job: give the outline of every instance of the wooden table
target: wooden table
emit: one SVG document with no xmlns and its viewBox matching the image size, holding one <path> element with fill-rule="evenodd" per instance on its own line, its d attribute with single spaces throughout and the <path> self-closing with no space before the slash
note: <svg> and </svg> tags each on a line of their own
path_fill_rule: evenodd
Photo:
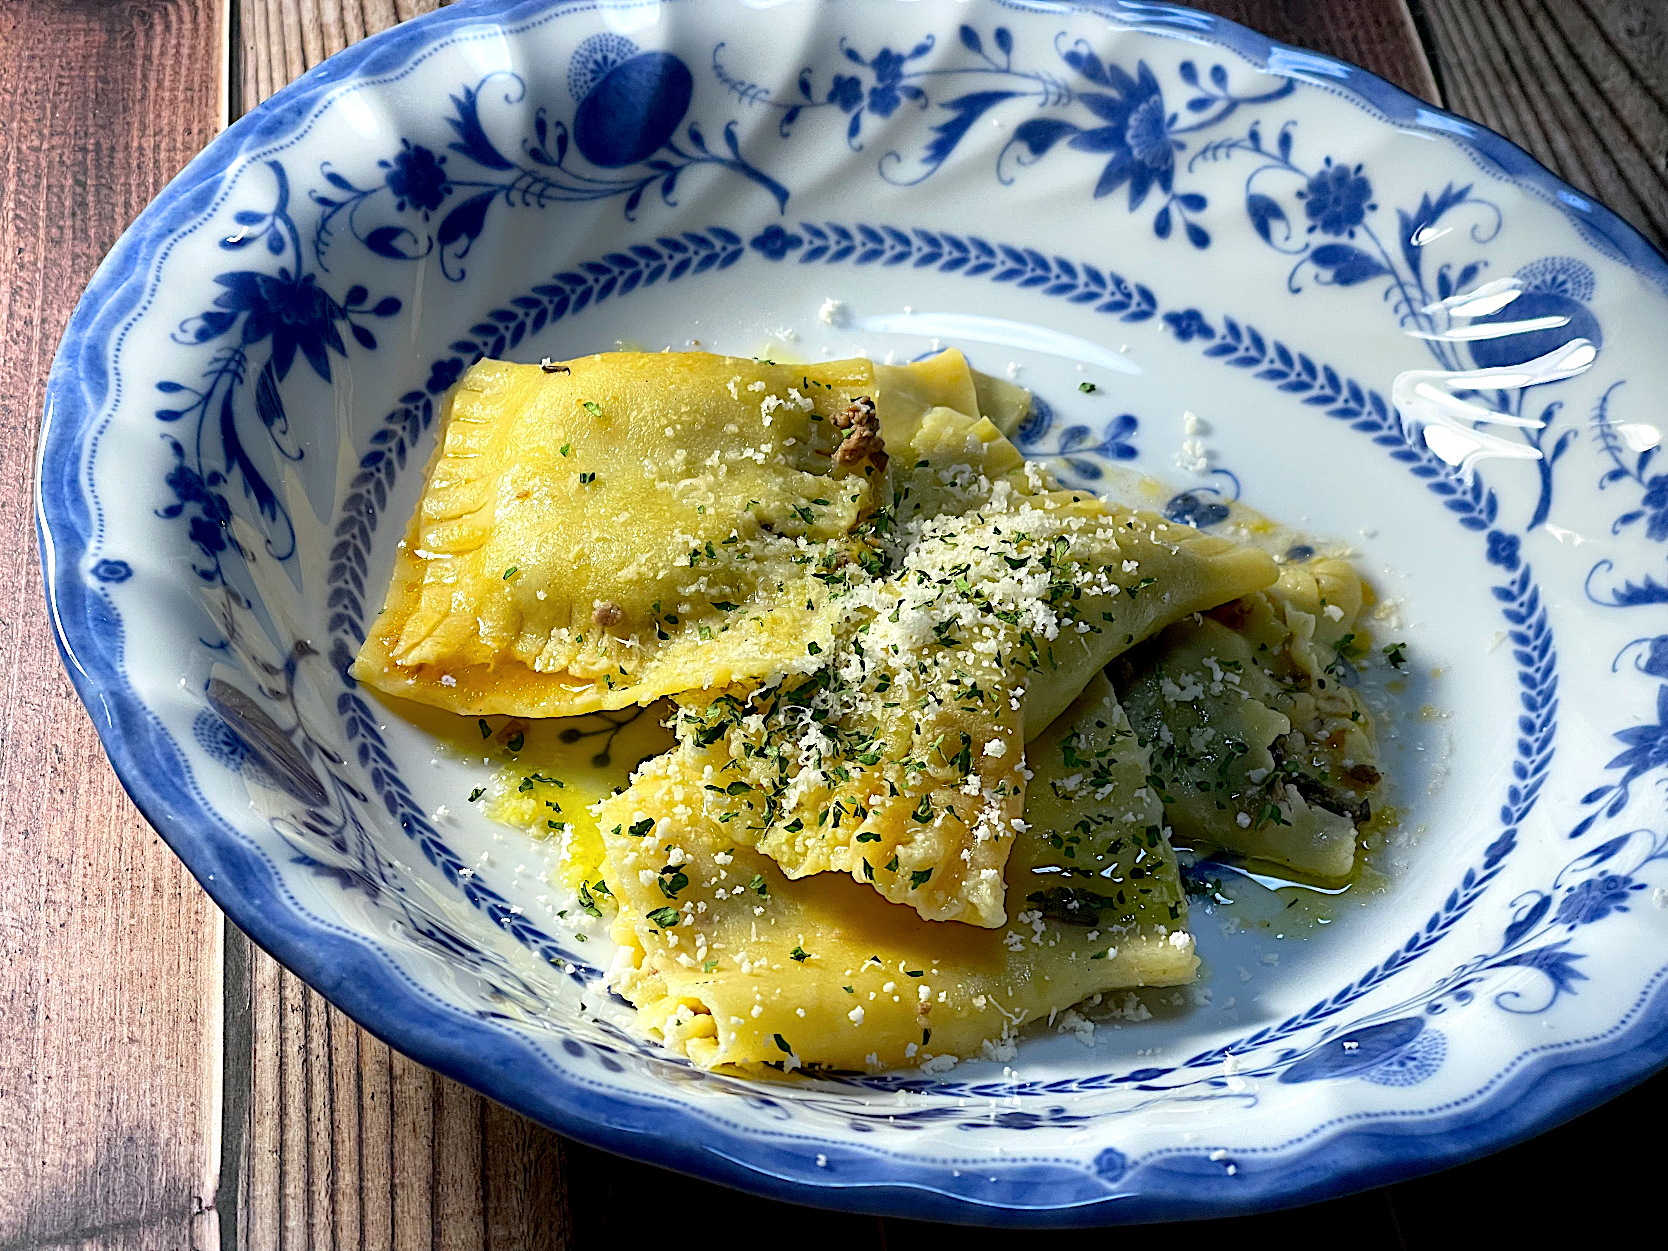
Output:
<svg viewBox="0 0 1668 1251">
<path fill-rule="evenodd" d="M 9 269 L 0 304 L 0 834 L 10 867 L 0 882 L 0 1248 L 544 1248 L 729 1236 L 767 1247 L 802 1240 L 807 1220 L 849 1249 L 994 1242 L 999 1235 L 903 1221 L 809 1213 L 617 1159 L 559 1137 L 388 1050 L 250 944 L 213 905 L 122 793 L 56 656 L 43 608 L 29 489 L 44 380 L 58 338 L 82 286 L 129 220 L 226 123 L 344 45 L 434 6 L 435 0 L 0 0 L 0 254 Z M 1597 195 L 1662 247 L 1668 234 L 1668 0 L 1202 0 L 1204 6 L 1288 41 L 1344 57 L 1508 135 L 1579 188 Z M 1459 1244 L 1472 1229 L 1502 1243 L 1542 1244 L 1557 1209 L 1579 1212 L 1604 1237 L 1603 1197 L 1630 1193 L 1649 1206 L 1658 1152 L 1616 1150 L 1631 1124 L 1660 1125 L 1668 1106 L 1668 1074 L 1539 1140 L 1447 1174 L 1205 1233 L 1344 1236 L 1366 1248 Z M 657 1231 L 638 1215 L 646 1201 L 669 1221 Z M 1571 1195 L 1571 1205 L 1536 1200 L 1538 1188 Z"/>
</svg>

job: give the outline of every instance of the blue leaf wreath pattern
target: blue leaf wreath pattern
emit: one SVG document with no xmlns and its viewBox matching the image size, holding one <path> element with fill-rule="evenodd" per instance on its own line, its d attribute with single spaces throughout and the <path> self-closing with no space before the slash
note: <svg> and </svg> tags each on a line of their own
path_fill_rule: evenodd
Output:
<svg viewBox="0 0 1668 1251">
<path fill-rule="evenodd" d="M 527 84 L 519 74 L 499 70 L 449 96 L 451 140 L 443 153 L 405 137 L 398 151 L 378 161 L 382 180 L 362 187 L 325 163 L 320 169 L 329 189 L 313 191 L 312 198 L 324 211 L 315 228 L 312 247 L 322 268 L 337 229 L 343 225 L 367 250 L 390 259 L 415 261 L 438 253 L 443 274 L 455 282 L 467 276 L 463 262 L 485 229 L 493 206 L 543 209 L 550 205 L 621 199 L 624 218 L 632 221 L 651 192 L 667 207 L 676 207 L 679 182 L 694 167 L 725 169 L 764 189 L 783 211 L 790 192 L 743 157 L 734 122 L 724 125 L 722 150 L 711 145 L 700 123 L 688 119 L 695 83 L 687 64 L 667 51 L 643 51 L 623 36 L 604 32 L 582 42 L 570 58 L 567 85 L 574 109 L 566 121 L 540 106 L 514 152 L 493 138 L 481 114 L 494 94 L 503 105 L 516 105 L 526 99 Z"/>
</svg>

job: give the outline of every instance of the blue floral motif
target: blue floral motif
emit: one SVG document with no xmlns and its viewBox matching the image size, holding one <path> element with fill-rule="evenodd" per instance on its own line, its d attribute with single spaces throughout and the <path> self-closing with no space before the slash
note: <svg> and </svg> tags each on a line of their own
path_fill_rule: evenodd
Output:
<svg viewBox="0 0 1668 1251">
<path fill-rule="evenodd" d="M 612 32 L 602 32 L 588 37 L 579 44 L 569 58 L 567 85 L 571 97 L 577 102 L 582 101 L 611 70 L 637 54 L 639 48 L 628 37 Z"/>
<path fill-rule="evenodd" d="M 1447 1050 L 1446 1036 L 1438 1029 L 1428 1026 L 1412 1042 L 1395 1054 L 1387 1057 L 1374 1067 L 1360 1074 L 1363 1080 L 1382 1086 L 1405 1087 L 1422 1083 L 1437 1072 L 1446 1056 Z"/>
<path fill-rule="evenodd" d="M 1068 83 L 1054 70 L 1017 68 L 1011 30 L 995 26 L 988 47 L 983 33 L 966 24 L 957 33 L 965 57 L 955 65 L 921 69 L 915 65 L 937 47 L 930 34 L 905 53 L 885 46 L 868 58 L 842 39 L 842 55 L 872 79 L 865 98 L 862 80 L 849 74 L 834 74 L 826 91 L 818 96 L 811 68 L 798 77 L 798 99 L 776 100 L 770 90 L 730 74 L 719 59 L 724 44 L 714 49 L 713 68 L 718 78 L 743 102 L 780 109 L 783 136 L 806 111 L 831 108 L 848 115 L 847 144 L 859 151 L 864 117 L 890 118 L 906 101 L 926 110 L 933 105 L 924 84 L 938 82 L 971 88 L 936 104 L 943 114 L 919 158 L 920 172 L 909 174 L 902 154 L 893 150 L 880 157 L 880 175 L 900 185 L 917 185 L 937 172 L 981 117 L 1016 102 L 1027 102 L 1047 113 L 1021 122 L 997 158 L 998 177 L 1006 184 L 1014 181 L 1013 169 L 1039 161 L 1057 146 L 1103 159 L 1091 194 L 1100 200 L 1127 186 L 1127 211 L 1141 211 L 1155 191 L 1163 197 L 1151 221 L 1157 237 L 1169 238 L 1179 220 L 1184 236 L 1195 248 L 1208 248 L 1211 235 L 1191 217 L 1207 208 L 1206 196 L 1176 190 L 1177 155 L 1188 148 L 1184 136 L 1216 126 L 1244 105 L 1284 98 L 1295 88 L 1289 79 L 1260 94 L 1236 95 L 1224 65 L 1212 65 L 1204 79 L 1191 59 L 1177 67 L 1189 121 L 1167 104 L 1162 86 L 1149 64 L 1137 62 L 1133 73 L 1098 56 L 1084 40 L 1056 49 L 1057 56 L 1077 77 Z"/>
<path fill-rule="evenodd" d="M 1668 679 L 1668 633 L 1652 637 L 1633 640 L 1621 650 L 1612 665 L 1612 672 L 1618 671 L 1623 657 L 1635 648 L 1644 645 L 1643 653 L 1634 656 L 1633 665 L 1638 672 L 1660 679 Z"/>
<path fill-rule="evenodd" d="M 1547 328 L 1476 340 L 1470 344 L 1471 357 L 1479 368 L 1494 368 L 1520 364 L 1551 352 L 1576 339 L 1586 339 L 1596 347 L 1603 346 L 1601 323 L 1587 306 L 1596 286 L 1596 277 L 1588 264 L 1570 257 L 1545 257 L 1519 269 L 1514 276 L 1521 290 L 1517 296 L 1498 310 L 1471 318 L 1473 324 L 1496 325 L 1540 319 L 1563 319 Z"/>
<path fill-rule="evenodd" d="M 867 65 L 873 73 L 874 83 L 868 94 L 868 111 L 882 119 L 891 117 L 905 97 L 924 103 L 925 97 L 920 88 L 902 82 L 903 71 L 907 60 L 924 55 L 931 47 L 931 39 L 925 41 L 907 56 L 884 48 L 866 63 L 851 49 L 846 49 L 847 56 L 861 65 Z"/>
<path fill-rule="evenodd" d="M 1646 489 L 1641 501 L 1641 512 L 1646 518 L 1646 537 L 1657 542 L 1668 540 L 1668 474 L 1656 474 L 1645 482 Z"/>
<path fill-rule="evenodd" d="M 1164 314 L 1162 320 L 1168 326 L 1179 342 L 1188 343 L 1196 338 L 1207 340 L 1215 339 L 1216 331 L 1196 307 Z"/>
<path fill-rule="evenodd" d="M 1611 526 L 1613 535 L 1643 522 L 1643 532 L 1648 540 L 1659 542 L 1668 541 L 1668 474 L 1649 472 L 1656 465 L 1661 446 L 1653 439 L 1640 449 L 1625 443 L 1626 427 L 1619 429 L 1610 414 L 1610 404 L 1621 383 L 1616 383 L 1606 390 L 1595 407 L 1591 423 L 1602 451 L 1612 464 L 1598 480 L 1601 491 L 1628 484 L 1640 491 L 1639 504 L 1624 511 Z M 1585 591 L 1591 602 L 1610 607 L 1632 607 L 1668 604 L 1668 583 L 1661 583 L 1648 573 L 1636 584 L 1629 578 L 1622 586 L 1600 593 L 1594 592 L 1596 579 L 1613 571 L 1615 562 L 1607 558 L 1594 564 L 1587 577 Z"/>
<path fill-rule="evenodd" d="M 1644 883 L 1636 882 L 1629 877 L 1613 873 L 1583 880 L 1561 900 L 1555 918 L 1556 922 L 1574 928 L 1601 920 L 1613 912 L 1626 912 L 1629 894 L 1644 888 Z"/>
<path fill-rule="evenodd" d="M 1607 796 L 1611 799 L 1605 811 L 1608 816 L 1618 815 L 1627 802 L 1632 784 L 1647 773 L 1668 765 L 1668 683 L 1658 687 L 1656 706 L 1656 723 L 1632 727 L 1615 732 L 1614 737 L 1627 745 L 1627 750 L 1620 753 L 1607 763 L 1607 768 L 1626 770 L 1619 782 L 1594 789 L 1582 798 L 1584 803 L 1594 803 Z M 1576 830 L 1583 833 L 1593 818 L 1588 818 Z"/>
<path fill-rule="evenodd" d="M 542 209 L 554 204 L 622 199 L 624 216 L 632 221 L 651 190 L 669 207 L 675 206 L 678 183 L 691 168 L 711 166 L 729 171 L 761 187 L 784 209 L 790 193 L 742 156 L 734 121 L 723 127 L 724 152 L 712 150 L 700 123 L 687 120 L 694 93 L 694 78 L 685 62 L 667 52 L 641 51 L 625 37 L 606 32 L 584 41 L 569 59 L 568 86 L 577 103 L 570 119 L 552 118 L 546 108 L 535 110 L 532 133 L 523 137 L 520 152 L 509 152 L 489 134 L 481 110 L 496 98 L 511 106 L 525 99 L 525 80 L 510 71 L 496 71 L 451 96 L 449 153 L 470 163 L 468 174 L 446 167 L 449 157 L 404 137 L 399 152 L 377 163 L 386 173 L 380 182 L 362 187 L 328 164 L 320 167 L 329 190 L 313 190 L 312 200 L 323 209 L 313 232 L 312 249 L 321 268 L 341 223 L 367 249 L 388 259 L 416 261 L 438 253 L 443 274 L 455 282 L 466 277 L 463 261 L 485 229 L 493 206 Z M 374 206 L 386 196 L 400 219 L 377 221 Z M 458 193 L 462 193 L 431 230 L 427 222 Z M 408 209 L 418 212 L 420 223 L 403 218 Z"/>
<path fill-rule="evenodd" d="M 792 250 L 803 246 L 804 240 L 800 235 L 789 232 L 779 225 L 773 224 L 764 229 L 761 233 L 749 241 L 750 246 L 768 259 L 779 262 Z"/>
<path fill-rule="evenodd" d="M 426 220 L 429 214 L 439 207 L 454 190 L 445 173 L 446 156 L 437 157 L 429 148 L 402 139 L 402 150 L 390 161 L 379 160 L 378 165 L 388 171 L 384 180 L 388 189 L 395 197 L 397 210 L 403 212 L 409 206 L 421 212 Z"/>
<path fill-rule="evenodd" d="M 205 708 L 197 714 L 193 724 L 193 736 L 198 745 L 216 762 L 233 771 L 239 770 L 248 754 L 248 748 L 232 729 L 213 710 Z"/>
<path fill-rule="evenodd" d="M 853 76 L 843 75 L 834 75 L 827 96 L 827 103 L 831 104 L 846 113 L 851 113 L 862 105 L 864 95 L 861 80 Z"/>
<path fill-rule="evenodd" d="M 278 528 L 278 537 L 267 539 L 268 553 L 282 560 L 293 551 L 294 535 L 287 513 L 244 439 L 245 415 L 238 399 L 253 374 L 253 409 L 274 452 L 291 461 L 305 454 L 289 444 L 289 423 L 280 388 L 299 355 L 322 381 L 332 381 L 331 357 L 347 357 L 344 327 L 363 350 L 374 351 L 378 342 L 365 321 L 397 314 L 402 302 L 389 296 L 371 305 L 369 291 L 356 284 L 338 302 L 303 265 L 300 236 L 289 210 L 290 184 L 280 162 L 265 163 L 275 183 L 275 203 L 269 211 L 239 210 L 234 217 L 240 232 L 221 241 L 222 249 L 239 250 L 259 243 L 280 263 L 275 273 L 250 269 L 222 273 L 213 280 L 222 290 L 208 310 L 183 322 L 173 337 L 185 345 L 218 343 L 200 388 L 167 379 L 157 384 L 158 392 L 187 397 L 184 407 L 156 410 L 158 420 L 172 424 L 191 419 L 191 440 L 167 439 L 177 462 L 165 480 L 176 499 L 159 511 L 162 517 L 186 519 L 191 538 L 206 562 L 194 568 L 204 581 L 219 582 L 221 557 L 233 543 L 229 529 L 232 508 L 227 492 L 236 481 L 255 502 L 258 514 Z M 219 463 L 205 460 L 205 440 L 218 438 Z M 264 362 L 251 356 L 264 347 Z"/>
<path fill-rule="evenodd" d="M 1382 279 L 1386 299 L 1404 330 L 1420 339 L 1445 373 L 1504 368 L 1554 354 L 1580 340 L 1591 346 L 1593 357 L 1570 366 L 1576 374 L 1589 368 L 1604 340 L 1600 324 L 1586 304 L 1596 285 L 1591 267 L 1571 257 L 1546 257 L 1521 268 L 1514 277 L 1514 297 L 1488 312 L 1453 314 L 1449 310 L 1456 297 L 1473 289 L 1486 269 L 1486 260 L 1429 267 L 1427 250 L 1459 225 L 1469 227 L 1461 237 L 1482 245 L 1496 238 L 1503 221 L 1498 205 L 1475 194 L 1473 186 L 1449 183 L 1438 194 L 1424 193 L 1412 209 L 1397 209 L 1393 232 L 1374 222 L 1378 209 L 1364 164 L 1346 165 L 1327 155 L 1319 167 L 1305 166 L 1294 155 L 1296 123 L 1288 121 L 1269 144 L 1259 123 L 1253 123 L 1245 134 L 1209 143 L 1188 160 L 1189 171 L 1200 162 L 1247 156 L 1255 163 L 1244 183 L 1244 207 L 1251 225 L 1265 245 L 1295 259 L 1286 286 L 1297 295 L 1307 281 L 1344 288 Z M 1552 432 L 1561 404 L 1547 404 L 1536 418 L 1525 412 L 1529 387 L 1518 384 L 1493 392 L 1483 404 L 1532 448 L 1541 487 L 1527 531 L 1546 523 L 1552 505 L 1554 468 L 1577 436 L 1572 428 Z M 1501 436 L 1472 430 L 1473 460 L 1493 455 L 1518 455 Z M 1300 234 L 1293 225 L 1299 203 L 1308 228 Z M 1499 326 L 1494 335 L 1468 333 L 1471 328 Z M 1467 323 L 1461 333 L 1454 333 L 1456 315 Z"/>
<path fill-rule="evenodd" d="M 1166 503 L 1163 514 L 1170 521 L 1203 529 L 1227 520 L 1230 515 L 1230 510 L 1227 504 L 1218 499 L 1211 499 L 1202 491 L 1178 493 Z"/>
<path fill-rule="evenodd" d="M 425 390 L 432 395 L 441 395 L 450 389 L 462 374 L 466 366 L 461 359 L 454 357 L 436 361 L 432 364 L 430 374 L 425 384 Z"/>
<path fill-rule="evenodd" d="M 1427 1025 L 1424 1016 L 1415 1015 L 1355 1028 L 1320 1045 L 1283 1069 L 1278 1080 L 1287 1084 L 1297 1084 L 1321 1079 L 1360 1076 L 1399 1056 L 1416 1041 Z"/>
<path fill-rule="evenodd" d="M 1016 442 L 1022 452 L 1030 459 L 1056 459 L 1080 482 L 1097 482 L 1105 473 L 1096 458 L 1117 461 L 1133 460 L 1139 452 L 1131 440 L 1139 427 L 1139 419 L 1127 412 L 1113 418 L 1097 433 L 1087 425 L 1072 425 L 1060 430 L 1052 446 L 1041 443 L 1042 430 L 1016 432 Z"/>
<path fill-rule="evenodd" d="M 1375 210 L 1377 206 L 1370 203 L 1372 195 L 1371 184 L 1363 174 L 1361 163 L 1351 167 L 1335 164 L 1329 155 L 1322 168 L 1311 176 L 1305 189 L 1296 192 L 1297 198 L 1304 200 L 1309 232 L 1317 230 L 1329 235 L 1354 237 L 1356 228 L 1364 222 L 1367 212 Z"/>
<path fill-rule="evenodd" d="M 1486 554 L 1489 562 L 1510 572 L 1519 568 L 1521 540 L 1520 536 L 1496 530 L 1488 533 Z"/>
<path fill-rule="evenodd" d="M 1097 1154 L 1093 1163 L 1093 1171 L 1104 1182 L 1115 1183 L 1123 1177 L 1128 1169 L 1128 1161 L 1124 1154 L 1111 1146 L 1103 1149 Z"/>
<path fill-rule="evenodd" d="M 91 569 L 92 576 L 105 583 L 121 583 L 127 581 L 132 575 L 132 569 L 126 561 L 105 558 L 97 562 Z"/>
</svg>

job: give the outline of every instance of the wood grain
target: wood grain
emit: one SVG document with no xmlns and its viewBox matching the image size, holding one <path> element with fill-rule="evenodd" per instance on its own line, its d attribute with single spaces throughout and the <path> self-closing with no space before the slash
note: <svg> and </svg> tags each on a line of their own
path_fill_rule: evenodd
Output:
<svg viewBox="0 0 1668 1251">
<path fill-rule="evenodd" d="M 235 24 L 233 80 L 237 83 L 237 116 L 255 106 L 309 68 L 347 46 L 409 18 L 437 9 L 445 0 L 234 0 Z"/>
<path fill-rule="evenodd" d="M 76 297 L 121 229 L 216 130 L 225 113 L 218 5 L 162 0 L 93 3 L 7 1 L 0 8 L 0 245 L 7 273 L 0 285 L 0 694 L 0 840 L 9 861 L 0 889 L 0 1246 L 181 1247 L 218 1245 L 214 1182 L 219 1135 L 220 928 L 211 903 L 122 793 L 57 657 L 44 610 L 28 488 L 49 362 Z"/>
<path fill-rule="evenodd" d="M 1668 5 L 1659 0 L 1423 0 L 1422 11 L 1451 109 L 1503 133 L 1582 191 L 1589 192 L 1641 230 L 1659 249 L 1668 246 Z"/>
<path fill-rule="evenodd" d="M 1434 104 L 1442 102 L 1435 78 L 1420 41 L 1414 16 L 1404 0 L 1191 0 L 1194 7 L 1224 16 L 1280 41 L 1341 58 L 1369 70 Z"/>
</svg>

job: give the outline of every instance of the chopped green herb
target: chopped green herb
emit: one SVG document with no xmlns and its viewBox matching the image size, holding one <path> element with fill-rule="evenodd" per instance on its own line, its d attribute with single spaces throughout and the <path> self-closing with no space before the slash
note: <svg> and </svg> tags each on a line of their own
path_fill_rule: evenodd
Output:
<svg viewBox="0 0 1668 1251">
<path fill-rule="evenodd" d="M 1407 662 L 1405 643 L 1394 643 L 1385 646 L 1382 650 L 1387 659 L 1392 666 L 1399 669 L 1405 666 Z"/>
<path fill-rule="evenodd" d="M 600 417 L 604 414 L 601 406 L 590 400 L 586 400 L 582 402 L 582 406 L 592 417 Z"/>
<path fill-rule="evenodd" d="M 492 731 L 491 727 L 485 719 L 478 719 L 478 727 L 483 739 L 490 738 Z"/>
<path fill-rule="evenodd" d="M 711 973 L 716 969 L 718 962 L 717 958 L 709 958 L 702 962 L 702 971 L 705 973 Z"/>
<path fill-rule="evenodd" d="M 479 799 L 485 792 L 484 787 L 476 787 L 471 792 L 469 796 L 469 802 L 473 803 Z"/>
<path fill-rule="evenodd" d="M 803 950 L 802 946 L 796 945 L 790 952 L 790 958 L 797 962 L 803 962 L 810 958 L 808 953 Z"/>
<path fill-rule="evenodd" d="M 911 889 L 913 890 L 918 888 L 929 880 L 932 874 L 933 870 L 930 868 L 911 872 Z"/>
<path fill-rule="evenodd" d="M 791 1055 L 792 1051 L 789 1045 L 780 1033 L 775 1033 L 773 1037 L 775 1044 L 782 1052 Z"/>
<path fill-rule="evenodd" d="M 564 443 L 560 449 L 560 454 L 564 457 L 570 456 L 572 447 L 571 443 Z"/>
<path fill-rule="evenodd" d="M 597 476 L 596 472 L 581 472 L 579 475 L 579 481 L 581 485 L 588 485 L 592 483 L 596 480 Z"/>
<path fill-rule="evenodd" d="M 767 884 L 761 874 L 755 874 L 749 884 L 749 888 L 755 892 L 762 898 L 769 899 L 769 893 Z"/>
<path fill-rule="evenodd" d="M 523 732 L 519 731 L 506 740 L 506 747 L 512 753 L 517 753 L 522 750 L 525 742 L 525 736 Z"/>
<path fill-rule="evenodd" d="M 674 928 L 678 923 L 680 915 L 677 909 L 669 904 L 646 913 L 648 919 L 654 924 L 664 929 Z"/>
<path fill-rule="evenodd" d="M 582 883 L 579 888 L 577 898 L 582 909 L 588 914 L 594 917 L 601 918 L 601 913 L 595 904 L 591 893 L 586 884 Z"/>
<path fill-rule="evenodd" d="M 505 570 L 502 579 L 507 581 L 514 577 L 519 571 L 518 566 L 511 566 Z"/>
<path fill-rule="evenodd" d="M 632 837 L 643 837 L 652 829 L 655 823 L 654 818 L 646 817 L 630 825 L 628 831 Z M 618 826 L 614 832 L 619 833 Z"/>
<path fill-rule="evenodd" d="M 1085 381 L 1079 384 L 1079 391 L 1086 394 L 1095 393 L 1097 389 L 1096 385 L 1092 382 Z"/>
</svg>

